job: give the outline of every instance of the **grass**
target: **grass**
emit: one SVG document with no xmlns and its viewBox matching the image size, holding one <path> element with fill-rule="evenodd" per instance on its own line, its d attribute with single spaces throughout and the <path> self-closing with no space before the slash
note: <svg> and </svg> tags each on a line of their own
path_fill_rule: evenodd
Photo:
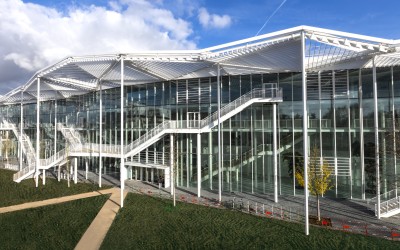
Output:
<svg viewBox="0 0 400 250">
<path fill-rule="evenodd" d="M 23 210 L 10 213 L 0 214 L 0 249 L 73 249 L 79 241 L 83 234 L 97 214 L 100 209 L 108 198 L 107 194 L 95 197 L 83 199 L 60 204 L 31 209 Z"/>
<path fill-rule="evenodd" d="M 1 207 L 19 204 L 27 202 L 42 200 L 59 197 L 94 191 L 101 189 L 108 188 L 106 185 L 99 189 L 98 185 L 82 183 L 73 184 L 72 180 L 70 188 L 67 187 L 67 181 L 63 180 L 59 182 L 55 179 L 51 178 L 46 178 L 46 185 L 42 185 L 39 179 L 39 185 L 36 189 L 34 179 L 28 179 L 18 183 L 13 182 L 13 175 L 15 172 L 8 170 L 0 169 L 0 207 Z"/>
<path fill-rule="evenodd" d="M 177 207 L 173 207 L 170 201 L 136 194 L 129 193 L 126 199 L 124 207 L 117 216 L 102 245 L 101 249 L 255 249 L 351 249 L 400 249 L 400 243 L 378 238 L 313 227 L 311 227 L 309 236 L 304 236 L 304 225 L 271 219 L 258 217 L 234 211 L 213 208 L 178 202 Z"/>
</svg>

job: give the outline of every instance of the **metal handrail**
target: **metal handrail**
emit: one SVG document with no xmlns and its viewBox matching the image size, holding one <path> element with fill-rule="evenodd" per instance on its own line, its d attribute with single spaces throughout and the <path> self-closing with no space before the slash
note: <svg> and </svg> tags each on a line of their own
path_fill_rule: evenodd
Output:
<svg viewBox="0 0 400 250">
<path fill-rule="evenodd" d="M 195 129 L 202 129 L 207 127 L 211 124 L 218 120 L 219 114 L 218 110 L 205 118 L 199 121 L 198 124 L 194 123 L 190 124 L 192 126 L 188 126 L 187 122 L 169 121 L 165 121 L 161 123 L 148 132 L 137 139 L 130 144 L 124 147 L 124 153 L 126 154 L 138 146 L 149 140 L 157 135 L 165 134 L 167 129 L 184 129 L 188 128 Z M 247 103 L 253 99 L 258 98 L 282 98 L 282 93 L 281 89 L 275 88 L 255 88 L 231 102 L 226 105 L 220 109 L 220 118 L 226 115 L 230 112 Z"/>
<path fill-rule="evenodd" d="M 45 167 L 49 166 L 66 158 L 67 158 L 67 154 L 66 149 L 62 149 L 55 154 L 45 159 L 40 159 L 40 165 L 41 167 Z"/>
<path fill-rule="evenodd" d="M 385 200 L 385 197 L 396 197 L 396 193 L 398 197 L 399 193 L 400 195 L 400 188 L 396 188 L 398 189 L 394 189 L 384 193 L 380 195 L 381 200 Z M 367 200 L 368 203 L 372 202 L 376 202 L 378 196 L 374 196 L 376 197 L 373 197 Z"/>
<path fill-rule="evenodd" d="M 58 128 L 58 131 L 59 129 L 62 133 L 67 139 L 70 143 L 81 143 L 81 138 L 79 133 L 72 127 L 67 127 L 62 124 L 63 123 L 59 123 L 57 124 Z M 66 132 L 67 130 L 69 133 L 69 134 Z"/>
<path fill-rule="evenodd" d="M 202 129 L 206 128 L 210 129 L 216 125 L 215 123 L 219 117 L 225 116 L 236 109 L 256 98 L 278 98 L 280 101 L 282 97 L 282 90 L 277 88 L 255 88 L 226 105 L 220 109 L 220 112 L 216 111 L 200 121 L 192 121 L 192 123 L 188 123 L 187 121 L 165 121 L 158 125 L 123 148 L 119 145 L 101 144 L 102 152 L 113 154 L 121 154 L 122 150 L 126 154 L 153 138 L 160 136 L 168 132 L 172 129 Z M 58 128 L 70 142 L 69 153 L 80 152 L 87 150 L 90 152 L 94 152 L 96 148 L 100 150 L 100 144 L 92 143 L 81 143 L 80 136 L 73 128 L 65 127 L 62 123 L 58 123 Z M 46 159 L 40 159 L 40 166 L 49 166 L 53 163 L 68 157 L 65 149 L 64 149 Z M 22 134 L 23 139 L 27 144 L 27 148 L 34 150 L 27 135 Z M 27 154 L 28 161 L 34 162 L 36 156 L 33 152 L 32 154 Z M 152 158 L 157 162 L 168 162 L 165 158 L 161 159 L 157 157 Z M 26 167 L 24 169 L 17 173 L 19 177 L 28 172 Z M 18 136 L 18 132 L 15 127 L 5 123 L 5 126 L 10 126 Z M 34 169 L 35 164 L 29 164 L 29 170 Z"/>
<path fill-rule="evenodd" d="M 148 163 L 150 162 L 155 164 L 164 165 L 169 164 L 170 158 L 170 154 L 168 153 L 149 151 L 141 151 L 141 152 L 133 156 L 131 160 L 130 161 L 142 163 Z"/>
<path fill-rule="evenodd" d="M 21 138 L 22 143 L 21 146 L 22 152 L 24 152 L 26 156 L 27 160 L 27 166 L 26 166 L 22 169 L 13 175 L 13 180 L 15 181 L 17 180 L 28 173 L 31 172 L 35 171 L 36 163 L 36 156 L 35 151 L 31 142 L 29 138 L 24 132 L 22 129 L 21 133 L 14 124 L 4 119 L 3 120 L 0 127 L 5 128 L 12 130 L 17 138 Z"/>
<path fill-rule="evenodd" d="M 400 197 L 396 197 L 391 199 L 380 203 L 380 211 L 382 215 L 386 214 L 394 210 L 399 210 L 400 208 Z M 375 213 L 377 213 L 377 204 L 375 204 Z"/>
</svg>

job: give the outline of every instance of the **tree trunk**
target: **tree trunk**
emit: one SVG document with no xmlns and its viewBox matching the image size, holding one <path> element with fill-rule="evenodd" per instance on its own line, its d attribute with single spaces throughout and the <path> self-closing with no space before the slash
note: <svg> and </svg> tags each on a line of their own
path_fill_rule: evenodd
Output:
<svg viewBox="0 0 400 250">
<path fill-rule="evenodd" d="M 175 176 L 176 178 L 175 171 L 175 165 L 173 169 L 173 170 L 171 174 L 172 174 L 173 178 L 172 178 L 173 180 L 171 186 L 172 184 L 173 194 L 173 205 L 175 208 L 176 204 L 176 196 L 175 181 L 176 181 Z"/>
<path fill-rule="evenodd" d="M 173 182 L 172 186 L 173 184 L 173 205 L 175 208 L 176 204 L 176 196 L 175 192 L 176 192 L 175 188 L 175 184 Z"/>
<path fill-rule="evenodd" d="M 70 168 L 67 164 L 67 177 L 68 189 L 70 186 Z"/>
<path fill-rule="evenodd" d="M 319 195 L 318 194 L 316 195 L 317 199 L 317 211 L 318 221 L 321 221 L 320 214 L 320 204 Z"/>
</svg>

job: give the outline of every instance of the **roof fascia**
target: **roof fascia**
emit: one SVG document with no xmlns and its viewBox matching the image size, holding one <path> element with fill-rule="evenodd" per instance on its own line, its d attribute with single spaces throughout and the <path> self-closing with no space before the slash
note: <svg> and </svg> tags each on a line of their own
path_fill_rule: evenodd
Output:
<svg viewBox="0 0 400 250">
<path fill-rule="evenodd" d="M 390 44 L 395 44 L 397 40 L 379 38 L 375 37 L 357 34 L 353 33 L 345 32 L 334 30 L 327 29 L 314 27 L 310 26 L 300 26 L 307 32 L 317 32 L 329 34 L 339 36 L 352 38 L 356 39 L 363 40 L 366 42 L 372 42 Z"/>
<path fill-rule="evenodd" d="M 265 39 L 273 37 L 297 33 L 302 31 L 303 30 L 305 26 L 298 26 L 296 27 L 287 29 L 269 33 L 267 34 L 262 35 L 249 38 L 240 40 L 211 47 L 203 49 L 202 48 L 199 52 L 203 53 L 210 52 L 215 52 L 222 49 L 228 49 L 239 45 L 242 46 L 246 44 Z"/>
</svg>

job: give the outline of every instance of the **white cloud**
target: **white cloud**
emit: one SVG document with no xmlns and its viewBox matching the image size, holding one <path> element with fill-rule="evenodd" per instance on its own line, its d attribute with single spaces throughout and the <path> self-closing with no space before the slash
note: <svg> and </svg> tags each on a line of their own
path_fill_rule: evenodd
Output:
<svg viewBox="0 0 400 250">
<path fill-rule="evenodd" d="M 226 15 L 222 15 L 222 16 L 214 14 L 210 14 L 207 10 L 206 8 L 200 8 L 199 11 L 198 18 L 201 25 L 206 28 L 225 28 L 231 25 L 231 20 L 230 16 Z"/>
<path fill-rule="evenodd" d="M 0 94 L 15 87 L 16 83 L 22 85 L 33 72 L 58 61 L 67 56 L 78 55 L 134 52 L 140 50 L 165 49 L 193 49 L 197 46 L 190 36 L 194 33 L 189 22 L 174 16 L 172 12 L 158 4 L 142 0 L 116 0 L 108 2 L 109 8 L 96 6 L 72 7 L 62 12 L 51 8 L 29 3 L 25 3 L 20 0 L 0 0 Z"/>
</svg>

